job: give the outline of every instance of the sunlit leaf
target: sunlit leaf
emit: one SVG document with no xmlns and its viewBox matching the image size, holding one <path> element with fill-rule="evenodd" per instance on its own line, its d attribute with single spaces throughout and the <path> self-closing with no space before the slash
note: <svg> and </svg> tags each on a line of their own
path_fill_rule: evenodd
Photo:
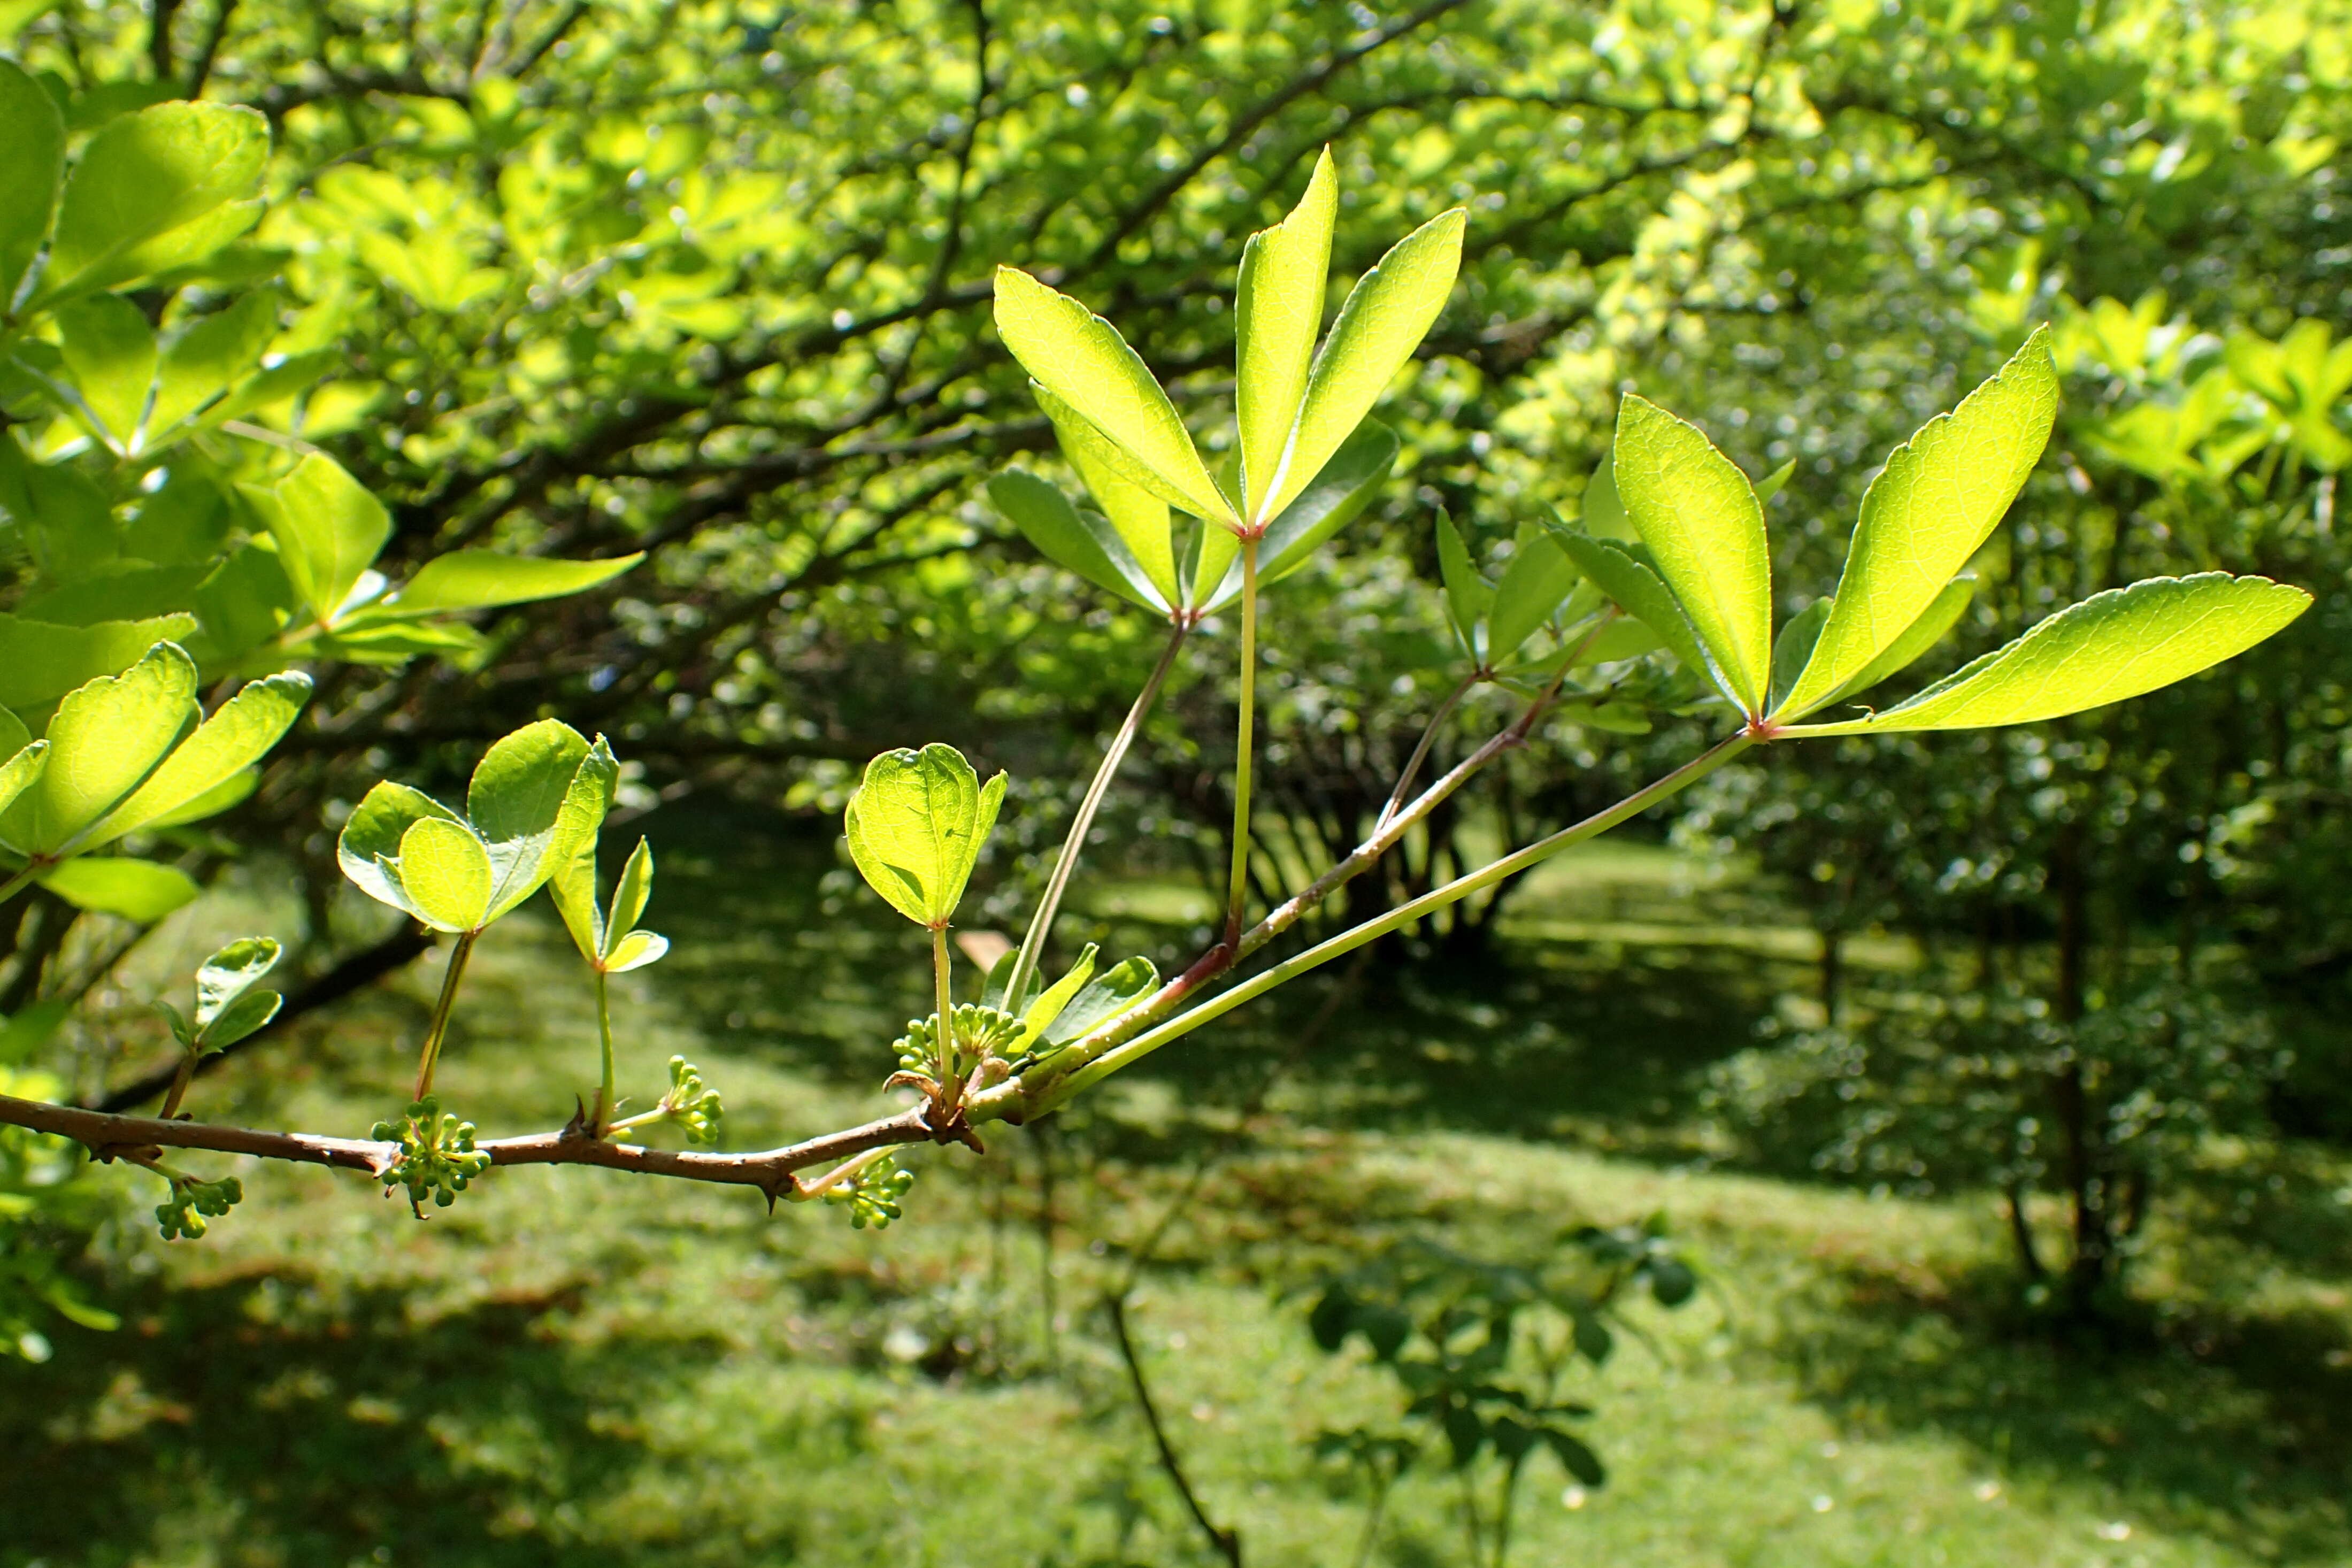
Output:
<svg viewBox="0 0 2352 1568">
<path fill-rule="evenodd" d="M 663 957 L 670 948 L 667 939 L 660 934 L 643 930 L 632 930 L 618 941 L 605 961 L 606 973 L 623 973 L 649 965 Z"/>
<path fill-rule="evenodd" d="M 246 492 L 264 519 L 278 548 L 278 557 L 294 589 L 321 625 L 331 626 L 363 573 L 369 569 L 391 535 L 391 521 L 381 502 L 329 457 L 312 452 L 271 489 L 246 486 Z"/>
<path fill-rule="evenodd" d="M 415 916 L 419 912 L 404 889 L 396 870 L 400 847 L 408 829 L 420 820 L 434 818 L 453 823 L 461 822 L 457 813 L 410 786 L 386 781 L 374 784 L 346 821 L 338 839 L 338 862 L 345 876 L 373 899 Z"/>
<path fill-rule="evenodd" d="M 1450 620 L 1459 641 L 1475 668 L 1486 663 L 1483 627 L 1495 594 L 1475 568 L 1451 518 L 1441 512 L 1436 521 L 1436 551 L 1442 583 L 1446 595 Z"/>
<path fill-rule="evenodd" d="M 641 837 L 626 862 L 615 886 L 605 924 L 607 949 L 604 955 L 609 962 L 623 938 L 633 931 L 651 895 L 655 868 L 654 859 L 648 842 Z"/>
<path fill-rule="evenodd" d="M 69 303 L 56 313 L 64 361 L 77 392 L 116 453 L 131 452 L 144 417 L 158 361 L 157 340 L 143 313 L 129 300 L 114 294 L 101 294 Z"/>
<path fill-rule="evenodd" d="M 37 80 L 12 60 L 0 58 L 0 146 L 8 150 L 0 162 L 0 308 L 13 300 L 19 282 L 48 230 L 61 180 L 66 130 L 54 102 Z"/>
<path fill-rule="evenodd" d="M 596 899 L 596 852 L 598 834 L 614 801 L 620 769 L 604 736 L 598 735 L 577 767 L 566 794 L 549 850 L 549 885 L 551 898 L 583 958 L 594 963 L 604 950 L 604 913 Z"/>
<path fill-rule="evenodd" d="M 175 644 L 159 643 L 122 674 L 89 682 L 65 696 L 47 728 L 48 759 L 37 785 L 22 795 L 0 821 L 0 832 L 14 847 L 31 855 L 52 855 L 68 847 L 142 784 L 197 721 L 197 671 L 192 660 Z"/>
<path fill-rule="evenodd" d="M 1489 663 L 1510 658 L 1519 647 L 1550 618 L 1580 580 L 1581 574 L 1562 551 L 1547 537 L 1537 535 L 1524 539 L 1496 587 L 1487 619 L 1486 656 Z"/>
<path fill-rule="evenodd" d="M 1761 714 L 1769 684 L 1772 630 L 1769 559 L 1761 509 L 1745 475 L 1693 426 L 1630 393 L 1622 402 L 1612 450 L 1614 480 L 1620 500 L 1729 696 L 1747 714 Z"/>
<path fill-rule="evenodd" d="M 1084 1037 L 1132 1008 L 1160 988 L 1157 968 L 1147 959 L 1138 955 L 1120 962 L 1097 976 L 1080 989 L 1044 1031 L 1044 1042 L 1048 1046 L 1060 1046 Z"/>
<path fill-rule="evenodd" d="M 1310 370 L 1297 420 L 1280 467 L 1271 480 L 1265 512 L 1276 516 L 1309 482 L 1369 413 L 1420 345 L 1448 300 L 1459 266 L 1466 212 L 1457 208 L 1443 214 L 1398 242 L 1351 291 Z"/>
<path fill-rule="evenodd" d="M 94 134 L 65 185 L 41 290 L 44 299 L 131 279 L 163 265 L 192 259 L 248 227 L 256 215 L 245 206 L 258 188 L 270 145 L 268 122 L 257 110 L 210 103 L 162 103 L 112 121 Z"/>
<path fill-rule="evenodd" d="M 603 560 L 577 561 L 514 556 L 486 551 L 459 551 L 433 558 L 376 611 L 380 614 L 404 616 L 436 615 L 550 599 L 584 592 L 629 570 L 643 559 L 642 552 Z"/>
<path fill-rule="evenodd" d="M 397 862 L 400 884 L 417 916 L 434 929 L 457 933 L 478 931 L 488 922 L 495 877 L 490 854 L 481 839 L 464 824 L 426 816 L 412 823 L 402 837 Z"/>
<path fill-rule="evenodd" d="M 1030 375 L 1138 461 L 1165 499 L 1203 518 L 1231 522 L 1234 511 L 1211 479 L 1181 418 L 1149 370 L 1110 324 L 1078 303 L 1014 268 L 1000 266 L 995 276 L 995 321 L 1003 342 Z"/>
<path fill-rule="evenodd" d="M 1319 155 L 1302 200 L 1283 222 L 1253 237 L 1244 247 L 1234 305 L 1237 412 L 1246 518 L 1257 522 L 1274 515 L 1265 508 L 1297 421 L 1322 318 L 1338 198 L 1338 181 L 1328 148 Z"/>
<path fill-rule="evenodd" d="M 1952 414 L 1933 418 L 1892 455 L 1866 493 L 1832 611 L 1803 671 L 1778 710 L 1791 717 L 1812 710 L 1844 688 L 1920 616 L 1991 533 L 2041 456 L 2054 419 L 2059 387 L 2045 330 L 2039 330 L 1999 374 L 1969 395 Z"/>
<path fill-rule="evenodd" d="M 1318 548 L 1360 514 L 1391 474 L 1401 443 L 1393 431 L 1381 423 L 1367 418 L 1328 460 L 1321 471 L 1269 525 L 1260 545 L 1259 580 L 1262 586 L 1272 584 L 1307 566 Z M 1203 608 L 1212 612 L 1238 596 L 1242 584 L 1239 570 L 1230 570 Z"/>
<path fill-rule="evenodd" d="M 265 755 L 291 725 L 312 689 L 309 676 L 289 671 L 249 683 L 212 714 L 149 775 L 143 784 L 90 831 L 84 845 L 94 847 L 176 812 L 238 775 Z"/>
<path fill-rule="evenodd" d="M 2230 658 L 2286 626 L 2311 605 L 2310 594 L 2264 578 L 2215 573 L 2182 578 L 2157 578 L 2096 595 L 2042 621 L 2015 641 L 1973 662 L 1901 704 L 1863 720 L 1790 728 L 1791 736 L 1978 728 L 2036 721 L 2095 708 L 2166 686 Z"/>
<path fill-rule="evenodd" d="M 1060 399 L 1033 381 L 1031 390 L 1055 429 L 1058 445 L 1111 527 L 1153 586 L 1172 605 L 1181 598 L 1170 507 L 1140 464 Z"/>
<path fill-rule="evenodd" d="M 1977 579 L 1965 573 L 1949 583 L 1909 627 L 1829 700 L 1834 701 L 1868 689 L 1910 666 L 1943 639 L 1965 611 L 1974 593 Z"/>
<path fill-rule="evenodd" d="M 95 679 L 126 670 L 159 642 L 176 641 L 195 628 L 194 616 L 174 615 L 137 621 L 110 621 L 90 626 L 64 626 L 0 614 L 0 705 L 29 710 Z"/>
<path fill-rule="evenodd" d="M 493 744 L 477 766 L 469 783 L 466 815 L 468 824 L 483 844 L 494 870 L 486 919 L 495 920 L 530 898 L 554 872 L 551 851 L 574 777 L 591 748 L 587 740 L 561 721 L 543 720 L 512 732 Z"/>
<path fill-rule="evenodd" d="M 76 858 L 66 862 L 39 879 L 43 887 L 79 909 L 115 916 L 140 924 L 151 924 L 195 900 L 202 889 L 190 877 L 174 868 L 145 861 L 110 857 Z"/>
<path fill-rule="evenodd" d="M 908 919 L 934 929 L 944 926 L 952 915 L 997 816 L 1006 786 L 1002 772 L 982 785 L 967 760 L 953 748 L 935 742 L 921 749 L 887 752 L 872 759 L 845 816 L 845 830 L 853 859 L 868 885 Z"/>
</svg>

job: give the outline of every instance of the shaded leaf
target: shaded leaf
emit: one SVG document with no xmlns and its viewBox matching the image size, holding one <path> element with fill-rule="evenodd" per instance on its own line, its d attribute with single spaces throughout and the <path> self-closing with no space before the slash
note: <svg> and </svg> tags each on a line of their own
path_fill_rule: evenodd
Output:
<svg viewBox="0 0 2352 1568">
<path fill-rule="evenodd" d="M 1157 990 L 1160 981 L 1150 960 L 1136 955 L 1115 964 L 1085 985 L 1043 1032 L 1047 1044 L 1058 1046 L 1080 1039 L 1123 1014 Z"/>
<path fill-rule="evenodd" d="M 1008 469 L 990 479 L 985 487 L 992 502 L 1045 557 L 1097 586 L 1148 609 L 1166 616 L 1172 608 L 1108 520 L 1076 509 L 1056 486 L 1018 469 Z"/>
</svg>

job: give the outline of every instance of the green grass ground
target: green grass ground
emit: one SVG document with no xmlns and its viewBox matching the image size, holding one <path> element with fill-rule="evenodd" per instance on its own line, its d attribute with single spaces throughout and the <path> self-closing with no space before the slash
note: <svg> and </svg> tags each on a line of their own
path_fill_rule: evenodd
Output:
<svg viewBox="0 0 2352 1568">
<path fill-rule="evenodd" d="M 991 1158 L 925 1151 L 907 1223 L 877 1237 L 830 1209 L 766 1211 L 753 1195 L 574 1169 L 501 1173 L 423 1225 L 355 1179 L 314 1171 L 242 1169 L 250 1199 L 201 1244 L 121 1244 L 103 1291 L 126 1318 L 117 1333 L 61 1330 L 47 1366 L 0 1365 L 0 1564 L 1171 1564 L 1210 1561 L 1153 1459 L 1097 1305 L 1140 1238 L 1165 1229 L 1130 1313 L 1161 1407 L 1210 1509 L 1239 1529 L 1251 1563 L 1339 1568 L 1355 1560 L 1365 1500 L 1308 1449 L 1318 1430 L 1394 1415 L 1393 1388 L 1357 1353 L 1325 1357 L 1303 1327 L 1314 1279 L 1411 1235 L 1495 1258 L 1538 1258 L 1566 1226 L 1664 1214 L 1708 1284 L 1682 1311 L 1642 1308 L 1618 1354 L 1581 1389 L 1611 1482 L 1587 1494 L 1540 1458 L 1525 1494 L 1515 1563 L 1684 1565 L 2344 1563 L 2352 1556 L 2352 1187 L 2323 1173 L 2260 1247 L 2212 1241 L 2185 1210 L 2143 1272 L 2148 1321 L 2120 1343 L 2063 1342 L 2020 1324 L 1994 1211 L 1983 1201 L 1905 1202 L 1713 1168 L 1688 1104 L 1692 1071 L 1748 1042 L 1748 1019 L 1805 961 L 1753 889 L 1697 884 L 1668 856 L 1615 846 L 1532 889 L 1504 965 L 1456 980 L 1372 974 L 1294 1069 L 1265 1082 L 1318 995 L 1178 1050 L 1059 1127 L 991 1131 Z M 890 1024 L 921 1005 L 914 947 L 820 889 L 806 847 L 707 845 L 669 823 L 655 922 L 679 941 L 673 961 L 633 977 L 622 1005 L 632 1084 L 648 1099 L 672 1049 L 692 1055 L 728 1095 L 730 1146 L 754 1147 L 877 1111 Z M 486 944 L 444 1087 L 489 1132 L 559 1122 L 593 1074 L 585 998 L 551 920 L 503 925 Z M 436 967 L 205 1080 L 196 1109 L 215 1117 L 353 1131 L 396 1104 Z M 1433 1468 L 1400 1486 L 1373 1560 L 1409 1568 L 1465 1561 L 1452 1489 Z M 1898 969 L 1916 959 L 1894 942 L 1863 961 Z"/>
</svg>

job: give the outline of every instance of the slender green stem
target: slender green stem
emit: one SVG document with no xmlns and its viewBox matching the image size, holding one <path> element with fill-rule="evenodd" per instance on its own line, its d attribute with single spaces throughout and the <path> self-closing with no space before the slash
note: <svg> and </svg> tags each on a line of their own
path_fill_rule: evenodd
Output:
<svg viewBox="0 0 2352 1568">
<path fill-rule="evenodd" d="M 453 948 L 422 1052 L 418 1077 L 412 1100 L 422 1100 L 432 1089 L 435 1072 L 461 981 L 479 931 L 459 933 Z"/>
<path fill-rule="evenodd" d="M 845 1161 L 824 1175 L 811 1182 L 798 1184 L 788 1195 L 791 1202 L 803 1202 L 821 1197 L 834 1188 L 852 1180 L 874 1164 L 896 1152 L 890 1145 L 866 1151 Z"/>
<path fill-rule="evenodd" d="M 158 1116 L 158 1120 L 170 1121 L 175 1117 L 189 1087 L 200 1055 L 194 1048 L 184 1048 L 184 1054 Z"/>
<path fill-rule="evenodd" d="M 1400 775 L 1391 796 L 1383 807 L 1375 824 L 1375 831 L 1386 826 L 1406 800 L 1409 788 L 1427 755 L 1441 727 L 1480 679 L 1475 669 L 1450 693 L 1429 721 Z"/>
<path fill-rule="evenodd" d="M 1258 534 L 1245 532 L 1241 541 L 1242 569 L 1240 664 L 1232 865 L 1224 941 L 1229 950 L 1238 942 L 1246 897 L 1251 842 L 1251 796 L 1254 758 L 1254 718 L 1256 651 Z"/>
<path fill-rule="evenodd" d="M 1195 1007 L 1139 1035 L 1070 1072 L 1050 1088 L 1049 1103 L 1055 1105 L 1161 1047 L 1308 971 L 1413 922 L 1444 907 L 1508 879 L 1573 845 L 1595 837 L 1684 789 L 1757 743 L 1756 736 L 1743 731 L 1608 809 L 1454 880 L 1273 966 Z"/>
<path fill-rule="evenodd" d="M 951 1110 L 959 1098 L 960 1079 L 957 1070 L 957 1045 L 954 1027 L 951 986 L 951 960 L 946 926 L 944 922 L 932 930 L 938 1029 L 935 1044 L 938 1068 L 937 1079 L 945 1107 Z"/>
<path fill-rule="evenodd" d="M 1003 1005 L 1006 1012 L 1020 1014 L 1028 984 L 1037 976 L 1045 942 L 1098 808 L 1136 734 L 1154 705 L 1190 627 L 1181 622 L 1111 742 L 1078 808 L 1044 894 L 1028 928 L 1006 986 Z"/>
<path fill-rule="evenodd" d="M 603 1137 L 608 1130 L 607 1123 L 616 1109 L 614 1045 L 609 1009 L 609 975 L 601 965 L 594 971 L 594 984 L 602 1051 L 602 1079 L 590 1129 L 592 1136 Z"/>
<path fill-rule="evenodd" d="M 26 867 L 0 884 L 0 904 L 4 904 L 31 885 L 45 868 L 37 863 Z"/>
</svg>

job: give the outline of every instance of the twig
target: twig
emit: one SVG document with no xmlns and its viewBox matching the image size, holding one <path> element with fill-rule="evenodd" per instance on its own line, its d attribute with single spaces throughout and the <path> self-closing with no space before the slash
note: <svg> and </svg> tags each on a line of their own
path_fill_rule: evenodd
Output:
<svg viewBox="0 0 2352 1568">
<path fill-rule="evenodd" d="M 1160 1466 L 1168 1475 L 1196 1524 L 1232 1568 L 1242 1568 L 1243 1557 L 1237 1531 L 1218 1526 L 1210 1519 L 1185 1474 L 1180 1459 L 1170 1442 L 1153 1400 L 1126 1325 L 1124 1292 L 1107 1295 L 1104 1303 L 1137 1400 L 1156 1447 Z"/>
</svg>

